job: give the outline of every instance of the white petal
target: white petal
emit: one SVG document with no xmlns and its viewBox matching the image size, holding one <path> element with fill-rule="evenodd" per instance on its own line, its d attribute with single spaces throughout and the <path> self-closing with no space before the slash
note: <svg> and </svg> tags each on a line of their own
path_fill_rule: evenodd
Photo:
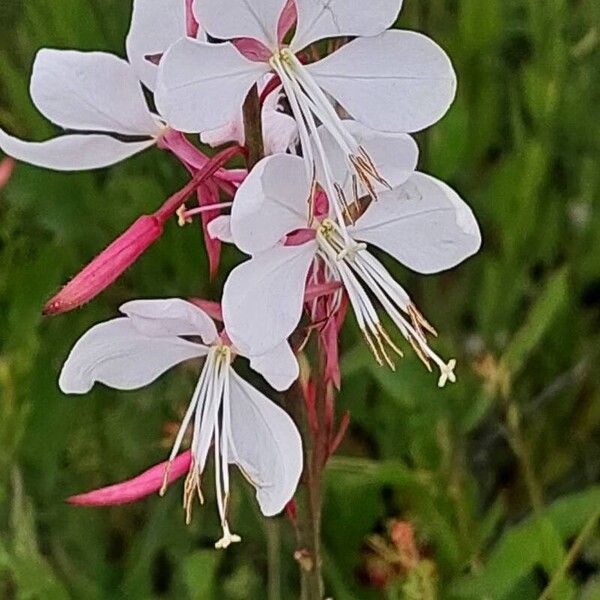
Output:
<svg viewBox="0 0 600 600">
<path fill-rule="evenodd" d="M 278 43 L 277 35 L 279 19 L 287 0 L 228 0 L 224 4 L 223 0 L 197 0 L 194 4 L 194 11 L 197 19 L 204 29 L 213 37 L 224 40 L 246 37 L 253 38 L 260 41 L 269 48 L 276 50 Z"/>
<path fill-rule="evenodd" d="M 199 132 L 219 128 L 236 119 L 251 86 L 269 69 L 266 64 L 253 62 L 247 59 L 230 43 L 210 44 L 187 39 L 180 39 L 164 55 L 159 67 L 156 95 L 156 100 L 160 113 L 172 127 L 185 132 Z"/>
<path fill-rule="evenodd" d="M 245 144 L 245 135 L 242 112 L 240 109 L 238 117 L 223 126 L 209 131 L 205 131 L 201 133 L 200 138 L 202 143 L 210 145 L 212 147 L 217 147 L 230 142 L 234 142 L 240 145 Z"/>
<path fill-rule="evenodd" d="M 159 133 L 159 126 L 147 107 L 140 83 L 133 70 L 127 62 L 111 54 L 100 52 L 84 52 L 65 50 L 42 49 L 36 57 L 33 69 L 30 92 L 35 105 L 47 118 L 62 127 L 77 130 L 106 131 L 129 135 L 154 135 Z"/>
<path fill-rule="evenodd" d="M 293 497 L 297 487 L 303 466 L 302 442 L 298 431 L 292 419 L 279 407 L 231 370 L 230 384 L 231 388 L 231 453 L 230 462 L 238 464 L 255 485 L 257 499 L 262 513 L 266 516 L 273 516 L 281 512 Z"/>
<path fill-rule="evenodd" d="M 251 368 L 262 375 L 271 386 L 278 391 L 285 391 L 299 378 L 299 365 L 295 355 L 289 343 L 285 341 L 270 352 L 259 356 L 249 356 Z"/>
<path fill-rule="evenodd" d="M 155 300 L 139 300 L 128 302 L 120 307 L 120 311 L 131 319 L 132 323 L 141 333 L 151 336 L 200 336 L 205 344 L 209 345 L 216 341 L 218 334 L 216 327 L 213 321 L 203 310 L 191 303 L 181 299 L 157 299 Z"/>
<path fill-rule="evenodd" d="M 117 163 L 146 149 L 155 144 L 155 139 L 139 142 L 123 142 L 103 134 L 89 134 L 65 135 L 42 142 L 27 142 L 11 136 L 0 129 L 0 149 L 7 154 L 15 159 L 45 168 L 61 171 L 76 171 L 101 168 Z"/>
<path fill-rule="evenodd" d="M 345 127 L 369 156 L 380 174 L 392 188 L 405 182 L 414 172 L 418 163 L 419 151 L 417 144 L 410 135 L 398 133 L 389 133 L 374 131 L 355 121 L 347 120 L 343 122 Z M 348 168 L 343 153 L 331 134 L 322 125 L 319 129 L 320 136 L 334 176 L 347 192 L 351 193 L 352 183 L 351 173 Z"/>
<path fill-rule="evenodd" d="M 134 0 L 131 24 L 126 42 L 127 54 L 131 65 L 140 80 L 151 90 L 155 88 L 157 72 L 157 66 L 148 60 L 147 57 L 164 54 L 171 45 L 186 34 L 186 23 L 185 4 L 184 0 Z"/>
<path fill-rule="evenodd" d="M 298 15 L 298 23 L 296 33 L 292 43 L 293 52 L 298 52 L 313 42 L 326 38 L 345 36 L 373 36 L 381 33 L 390 27 L 395 21 L 401 8 L 402 0 L 370 0 L 366 2 L 350 2 L 346 0 L 296 0 Z"/>
<path fill-rule="evenodd" d="M 470 208 L 449 186 L 430 176 L 416 172 L 406 183 L 395 190 L 381 195 L 378 201 L 372 203 L 355 227 L 349 229 L 353 237 L 379 247 L 411 269 L 420 273 L 430 274 L 452 268 L 479 250 L 481 243 L 481 234 L 476 220 Z"/>
<path fill-rule="evenodd" d="M 148 385 L 173 366 L 188 359 L 203 356 L 207 353 L 207 348 L 176 337 L 170 338 L 154 338 L 141 334 L 126 317 L 95 325 L 81 337 L 73 348 L 63 367 L 59 381 L 59 386 L 64 393 L 83 394 L 91 390 L 96 382 L 121 390 L 134 390 Z"/>
<path fill-rule="evenodd" d="M 372 129 L 381 131 L 412 132 L 421 130 L 438 121 L 447 111 L 454 99 L 456 90 L 456 78 L 450 59 L 440 47 L 424 35 L 415 32 L 394 30 L 369 38 L 358 38 L 322 60 L 307 67 L 320 85 L 335 98 L 353 117 Z"/>
<path fill-rule="evenodd" d="M 231 219 L 231 229 L 234 241 L 241 250 L 249 254 L 256 254 L 273 246 L 287 234 L 297 229 L 308 226 L 308 205 L 311 185 L 307 178 L 303 160 L 299 157 L 281 154 L 277 154 L 264 159 L 257 164 L 239 188 L 232 208 Z"/>
<path fill-rule="evenodd" d="M 295 119 L 277 110 L 280 95 L 274 92 L 267 97 L 262 109 L 262 118 L 264 145 L 266 155 L 286 152 L 295 145 L 298 137 L 298 129 Z M 238 117 L 224 126 L 214 130 L 203 132 L 200 137 L 202 142 L 214 148 L 230 142 L 234 142 L 243 145 L 245 141 L 245 135 L 242 112 L 240 109 Z"/>
<path fill-rule="evenodd" d="M 277 110 L 280 98 L 280 94 L 272 92 L 267 98 L 264 104 L 262 112 L 263 137 L 264 139 L 265 153 L 268 155 L 279 153 L 286 153 L 298 143 L 298 127 L 294 118 Z"/>
<path fill-rule="evenodd" d="M 256 256 L 235 268 L 225 283 L 222 304 L 225 328 L 231 340 L 243 355 L 248 356 L 260 355 L 268 352 L 283 342 L 295 329 L 301 318 L 306 278 L 316 251 L 316 242 L 309 242 L 300 246 L 287 247 L 279 245 Z"/>
<path fill-rule="evenodd" d="M 231 217 L 228 215 L 221 215 L 211 220 L 208 224 L 207 229 L 210 237 L 225 243 L 234 243 L 233 237 L 231 231 Z"/>
</svg>

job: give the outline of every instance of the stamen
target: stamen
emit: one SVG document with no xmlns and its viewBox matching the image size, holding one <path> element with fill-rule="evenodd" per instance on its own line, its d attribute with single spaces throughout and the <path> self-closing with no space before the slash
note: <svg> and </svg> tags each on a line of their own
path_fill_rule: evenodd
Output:
<svg viewBox="0 0 600 600">
<path fill-rule="evenodd" d="M 378 328 L 379 332 L 382 336 L 386 342 L 396 353 L 400 358 L 404 358 L 404 353 L 397 346 L 390 337 L 384 328 L 379 324 Z"/>
<path fill-rule="evenodd" d="M 385 346 L 383 344 L 382 339 L 380 335 L 375 335 L 375 338 L 378 344 L 380 351 L 391 370 L 395 372 L 396 368 L 395 363 L 392 361 L 387 353 Z"/>
<path fill-rule="evenodd" d="M 425 339 L 425 336 L 422 331 L 422 328 L 429 332 L 431 334 L 437 338 L 438 334 L 434 327 L 430 324 L 418 310 L 415 305 L 409 304 L 407 309 L 412 322 L 414 327 L 422 334 Z"/>
<path fill-rule="evenodd" d="M 192 223 L 192 219 L 187 216 L 186 215 L 186 211 L 187 209 L 185 204 L 182 204 L 178 210 L 176 211 L 176 215 L 178 218 L 178 225 L 179 227 L 183 227 L 187 224 L 188 224 Z"/>
<path fill-rule="evenodd" d="M 365 328 L 361 328 L 364 337 L 371 351 L 374 356 L 377 363 L 381 366 L 383 366 L 383 361 L 380 356 L 378 350 L 373 341 L 367 329 Z"/>
<path fill-rule="evenodd" d="M 193 502 L 196 491 L 201 505 L 204 505 L 204 498 L 201 489 L 201 474 L 195 459 L 193 459 L 187 476 L 185 480 L 184 487 L 183 506 L 185 513 L 185 519 L 186 525 L 190 525 L 192 520 L 192 516 Z"/>
<path fill-rule="evenodd" d="M 159 492 L 159 496 L 162 497 L 164 496 L 168 488 L 169 482 L 169 477 L 171 470 L 172 466 L 172 462 L 173 461 L 169 460 L 165 467 L 164 472 L 162 484 Z"/>
<path fill-rule="evenodd" d="M 231 202 L 224 202 L 222 203 L 211 204 L 194 208 L 194 209 L 187 210 L 185 204 L 178 209 L 176 213 L 178 217 L 178 225 L 182 227 L 193 222 L 192 217 L 203 213 L 221 209 L 224 208 L 229 208 L 234 204 Z"/>
</svg>

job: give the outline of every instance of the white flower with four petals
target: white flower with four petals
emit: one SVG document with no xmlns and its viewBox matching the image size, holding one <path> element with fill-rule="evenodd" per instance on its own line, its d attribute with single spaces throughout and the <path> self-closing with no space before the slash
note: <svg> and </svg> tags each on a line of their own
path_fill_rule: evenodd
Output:
<svg viewBox="0 0 600 600">
<path fill-rule="evenodd" d="M 254 487 L 261 510 L 266 517 L 278 514 L 293 497 L 302 469 L 303 460 L 301 439 L 294 423 L 284 411 L 238 375 L 231 366 L 238 352 L 229 342 L 226 334 L 219 334 L 213 321 L 203 310 L 188 302 L 178 299 L 133 301 L 121 306 L 121 312 L 127 316 L 96 325 L 84 334 L 75 345 L 63 367 L 59 381 L 60 388 L 64 393 L 81 394 L 88 393 L 97 382 L 119 390 L 133 390 L 147 386 L 172 367 L 190 359 L 204 357 L 205 361 L 189 406 L 178 433 L 170 457 L 172 462 L 179 452 L 184 436 L 192 422 L 192 464 L 185 484 L 184 501 L 188 522 L 191 516 L 193 498 L 197 494 L 202 502 L 201 480 L 211 445 L 214 449 L 216 497 L 224 535 L 216 546 L 222 548 L 241 539 L 230 531 L 227 514 L 230 494 L 229 464 L 235 464 Z M 258 372 L 277 390 L 286 390 L 298 376 L 298 364 L 288 344 L 284 342 L 267 354 L 249 356 L 251 368 Z"/>
<path fill-rule="evenodd" d="M 220 127 L 233 120 L 252 86 L 267 73 L 278 74 L 297 124 L 308 178 L 313 181 L 319 163 L 325 175 L 323 182 L 339 224 L 343 226 L 344 216 L 353 202 L 366 191 L 373 196 L 394 185 L 388 181 L 388 174 L 377 169 L 370 155 L 345 127 L 336 110 L 335 100 L 356 120 L 376 131 L 403 133 L 424 129 L 441 118 L 452 103 L 456 88 L 456 79 L 450 60 L 439 46 L 422 34 L 401 30 L 385 31 L 394 22 L 401 7 L 401 0 L 377 0 L 362 4 L 340 0 L 296 0 L 297 26 L 289 46 L 281 41 L 279 23 L 287 0 L 196 0 L 194 7 L 196 15 L 206 32 L 216 39 L 237 41 L 251 38 L 264 49 L 251 60 L 244 56 L 232 42 L 210 43 L 182 38 L 170 48 L 161 61 L 156 95 L 157 105 L 173 126 L 182 131 L 199 132 Z M 321 123 L 342 151 L 346 167 L 354 179 L 355 197 L 348 198 L 334 175 L 317 129 Z M 324 59 L 304 66 L 298 56 L 307 46 L 322 39 L 343 36 L 359 36 Z"/>
</svg>

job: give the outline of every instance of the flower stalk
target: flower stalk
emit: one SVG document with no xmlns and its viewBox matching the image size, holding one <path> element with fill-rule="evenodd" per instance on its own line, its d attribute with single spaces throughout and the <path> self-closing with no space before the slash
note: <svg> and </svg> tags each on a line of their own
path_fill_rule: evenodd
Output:
<svg viewBox="0 0 600 600">
<path fill-rule="evenodd" d="M 295 558 L 299 566 L 301 583 L 301 600 L 322 600 L 324 596 L 324 587 L 322 573 L 321 538 L 322 475 L 329 451 L 325 427 L 327 386 L 325 382 L 325 360 L 320 356 L 318 372 L 314 374 L 317 384 L 315 400 L 317 420 L 320 433 L 314 434 L 309 423 L 308 405 L 301 390 L 300 384 L 292 387 L 285 395 L 283 406 L 300 430 L 304 449 L 304 468 L 300 485 L 295 497 L 296 512 L 297 548 Z M 252 169 L 264 156 L 264 149 L 261 119 L 261 103 L 256 85 L 247 97 L 243 108 L 248 170 Z M 321 294 L 316 290 L 316 297 Z"/>
</svg>

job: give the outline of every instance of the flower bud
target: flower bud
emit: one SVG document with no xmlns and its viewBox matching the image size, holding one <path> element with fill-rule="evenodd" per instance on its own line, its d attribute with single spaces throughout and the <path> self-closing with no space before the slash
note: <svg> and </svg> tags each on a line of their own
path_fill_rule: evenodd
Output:
<svg viewBox="0 0 600 600">
<path fill-rule="evenodd" d="M 163 229 L 162 221 L 153 216 L 142 216 L 124 233 L 112 243 L 75 277 L 56 295 L 45 305 L 43 315 L 56 315 L 75 309 L 90 301 L 110 285 L 130 266 L 162 235 Z"/>
<path fill-rule="evenodd" d="M 168 483 L 171 483 L 188 472 L 191 462 L 191 451 L 186 451 L 179 456 L 171 463 L 166 462 L 156 465 L 138 476 L 134 478 L 120 483 L 68 498 L 67 502 L 74 505 L 85 506 L 104 506 L 125 504 L 137 501 L 159 491 L 164 483 L 166 470 L 168 469 Z"/>
</svg>

